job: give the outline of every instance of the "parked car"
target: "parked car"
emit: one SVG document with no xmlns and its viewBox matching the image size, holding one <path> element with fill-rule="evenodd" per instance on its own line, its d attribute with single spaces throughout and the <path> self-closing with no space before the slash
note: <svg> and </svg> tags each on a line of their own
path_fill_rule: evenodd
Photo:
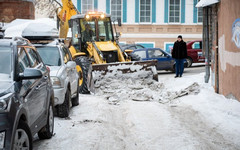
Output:
<svg viewBox="0 0 240 150">
<path fill-rule="evenodd" d="M 166 52 L 159 48 L 145 48 L 143 49 L 138 49 L 133 51 L 133 53 L 137 55 L 143 60 L 156 60 L 158 61 L 157 66 L 157 70 L 166 70 L 175 71 L 175 62 L 174 60 L 169 53 Z"/>
<path fill-rule="evenodd" d="M 187 61 L 187 65 L 188 67 L 192 66 L 192 63 L 201 63 L 205 61 L 205 57 L 203 56 L 202 49 L 202 40 L 196 40 L 188 42 L 187 43 L 187 54 L 188 56 L 186 60 Z"/>
<path fill-rule="evenodd" d="M 48 70 L 42 61 L 34 46 L 27 40 L 22 38 L 14 38 L 12 39 L 0 39 L 0 149 L 7 150 L 18 149 L 32 149 L 32 136 L 38 133 L 39 139 L 47 139 L 51 138 L 53 134 L 54 124 L 53 106 L 54 104 L 54 94 Z"/>
<path fill-rule="evenodd" d="M 36 47 L 44 63 L 50 68 L 50 72 L 51 80 L 53 85 L 55 96 L 55 103 L 54 101 L 57 116 L 62 117 L 68 117 L 71 106 L 77 106 L 79 103 L 79 77 L 78 73 L 76 69 L 76 64 L 72 59 L 71 54 L 68 49 L 63 43 L 58 40 L 50 40 L 52 41 L 47 41 L 48 44 L 43 44 L 37 43 L 39 44 L 34 44 Z"/>
<path fill-rule="evenodd" d="M 125 45 L 121 45 L 121 48 L 124 53 L 125 51 L 126 50 L 132 50 L 141 49 L 145 48 L 145 47 L 139 44 L 123 44 Z M 126 53 L 130 56 L 130 57 L 132 61 L 138 61 L 142 59 L 137 55 L 133 53 L 129 52 Z"/>
</svg>

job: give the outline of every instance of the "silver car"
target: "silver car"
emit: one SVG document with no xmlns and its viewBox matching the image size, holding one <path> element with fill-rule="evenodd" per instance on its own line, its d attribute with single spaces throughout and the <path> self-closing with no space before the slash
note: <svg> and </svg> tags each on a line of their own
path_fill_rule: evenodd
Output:
<svg viewBox="0 0 240 150">
<path fill-rule="evenodd" d="M 71 55 L 67 47 L 62 43 L 55 40 L 50 43 L 46 44 L 35 44 L 36 47 L 44 63 L 49 67 L 50 71 L 50 75 L 54 91 L 55 98 L 54 99 L 56 112 L 57 116 L 62 117 L 68 117 L 69 115 L 69 111 L 71 106 L 77 106 L 79 103 L 79 90 L 78 86 L 79 78 L 76 68 L 76 64 L 72 59 Z"/>
</svg>

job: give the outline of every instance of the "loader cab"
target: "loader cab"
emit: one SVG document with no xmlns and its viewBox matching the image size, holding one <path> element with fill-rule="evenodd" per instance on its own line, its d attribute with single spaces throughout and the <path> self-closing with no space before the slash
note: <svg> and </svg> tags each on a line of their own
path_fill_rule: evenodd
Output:
<svg viewBox="0 0 240 150">
<path fill-rule="evenodd" d="M 84 49 L 84 45 L 85 46 L 87 42 L 99 42 L 114 41 L 114 38 L 112 26 L 110 15 L 107 15 L 103 13 L 97 13 L 91 12 L 85 15 L 83 14 L 73 16 L 70 21 L 70 26 L 72 30 L 72 45 L 78 50 Z"/>
</svg>

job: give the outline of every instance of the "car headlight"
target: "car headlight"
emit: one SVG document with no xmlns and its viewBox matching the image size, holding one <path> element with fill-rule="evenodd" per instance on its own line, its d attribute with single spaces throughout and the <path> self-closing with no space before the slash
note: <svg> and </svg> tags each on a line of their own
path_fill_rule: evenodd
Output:
<svg viewBox="0 0 240 150">
<path fill-rule="evenodd" d="M 12 95 L 11 97 L 12 93 L 9 93 L 5 95 L 0 98 L 0 111 L 3 111 L 7 109 L 8 105 L 9 102 L 12 97 Z"/>
<path fill-rule="evenodd" d="M 4 148 L 5 136 L 5 131 L 1 132 L 0 133 L 0 149 L 3 149 Z"/>
<path fill-rule="evenodd" d="M 51 77 L 51 81 L 53 86 L 57 87 L 61 87 L 61 82 L 59 78 L 57 77 Z"/>
</svg>

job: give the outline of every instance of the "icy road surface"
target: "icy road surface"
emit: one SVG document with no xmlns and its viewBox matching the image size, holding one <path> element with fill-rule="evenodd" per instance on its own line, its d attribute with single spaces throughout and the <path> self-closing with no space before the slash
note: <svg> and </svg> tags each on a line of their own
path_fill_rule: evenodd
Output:
<svg viewBox="0 0 240 150">
<path fill-rule="evenodd" d="M 99 82 L 97 86 L 97 93 L 94 95 L 80 95 L 80 105 L 71 110 L 70 118 L 63 119 L 55 117 L 55 136 L 49 140 L 38 140 L 35 135 L 34 150 L 176 150 L 233 150 L 240 149 L 240 103 L 235 100 L 227 99 L 221 95 L 215 94 L 213 89 L 210 84 L 204 84 L 204 73 L 197 75 L 184 75 L 182 78 L 164 77 L 159 76 L 160 82 L 151 84 L 146 81 L 117 80 L 105 81 L 106 85 L 98 85 L 103 83 Z"/>
</svg>

